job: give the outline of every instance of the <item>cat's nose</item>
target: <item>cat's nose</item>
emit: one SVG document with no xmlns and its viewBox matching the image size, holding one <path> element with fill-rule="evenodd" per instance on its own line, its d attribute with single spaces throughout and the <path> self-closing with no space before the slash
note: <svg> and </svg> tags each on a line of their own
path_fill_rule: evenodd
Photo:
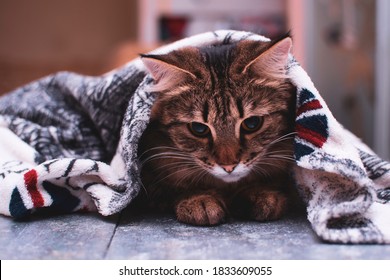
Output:
<svg viewBox="0 0 390 280">
<path fill-rule="evenodd" d="M 236 164 L 232 164 L 230 165 L 219 165 L 228 173 L 232 173 L 236 167 L 238 165 Z"/>
</svg>

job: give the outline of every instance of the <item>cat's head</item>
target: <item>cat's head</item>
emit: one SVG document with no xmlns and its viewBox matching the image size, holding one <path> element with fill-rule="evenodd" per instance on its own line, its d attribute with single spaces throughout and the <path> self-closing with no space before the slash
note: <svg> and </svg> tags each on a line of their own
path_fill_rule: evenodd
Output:
<svg viewBox="0 0 390 280">
<path fill-rule="evenodd" d="M 159 94 L 152 109 L 151 120 L 158 122 L 177 150 L 185 154 L 198 166 L 208 174 L 225 182 L 235 182 L 249 176 L 261 176 L 266 177 L 285 170 L 292 158 L 292 141 L 295 98 L 295 89 L 286 77 L 286 66 L 292 42 L 288 36 L 280 40 L 267 42 L 243 41 L 232 44 L 225 44 L 200 48 L 190 47 L 181 49 L 162 55 L 143 55 L 142 60 L 156 82 L 152 90 Z"/>
</svg>

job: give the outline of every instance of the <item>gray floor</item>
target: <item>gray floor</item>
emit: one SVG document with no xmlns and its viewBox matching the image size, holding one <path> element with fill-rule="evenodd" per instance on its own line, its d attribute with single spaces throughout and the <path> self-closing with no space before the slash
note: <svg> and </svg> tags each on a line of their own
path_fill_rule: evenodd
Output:
<svg viewBox="0 0 390 280">
<path fill-rule="evenodd" d="M 14 221 L 8 218 L 0 216 L 0 259 L 181 259 L 390 259 L 390 246 L 378 245 L 334 245 L 321 242 L 313 233 L 303 214 L 291 214 L 281 221 L 266 223 L 232 221 L 227 224 L 215 227 L 194 227 L 178 223 L 171 216 L 146 214 L 134 215 L 128 210 L 120 214 L 107 218 L 102 217 L 95 214 L 76 214 L 51 217 L 36 217 L 28 221 Z"/>
</svg>

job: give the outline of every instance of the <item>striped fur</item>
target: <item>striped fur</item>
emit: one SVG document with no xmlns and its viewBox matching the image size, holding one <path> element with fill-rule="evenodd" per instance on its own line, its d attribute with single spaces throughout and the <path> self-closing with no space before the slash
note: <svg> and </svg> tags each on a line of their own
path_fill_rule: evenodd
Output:
<svg viewBox="0 0 390 280">
<path fill-rule="evenodd" d="M 143 169 L 143 180 L 149 199 L 152 203 L 164 201 L 164 206 L 175 210 L 178 219 L 183 222 L 199 225 L 211 225 L 223 222 L 229 213 L 257 220 L 266 220 L 279 218 L 286 207 L 285 189 L 292 160 L 293 150 L 292 140 L 295 89 L 285 77 L 285 67 L 291 45 L 291 38 L 287 37 L 281 40 L 261 43 L 247 41 L 197 48 L 185 48 L 162 55 L 144 55 L 143 60 L 155 81 L 153 89 L 158 96 L 151 113 L 151 123 L 144 134 L 140 151 L 141 162 L 145 162 Z M 263 125 L 257 130 L 250 133 L 244 132 L 243 123 L 252 117 L 259 119 Z M 194 135 L 189 128 L 194 121 L 206 126 L 209 132 L 204 138 Z"/>
</svg>

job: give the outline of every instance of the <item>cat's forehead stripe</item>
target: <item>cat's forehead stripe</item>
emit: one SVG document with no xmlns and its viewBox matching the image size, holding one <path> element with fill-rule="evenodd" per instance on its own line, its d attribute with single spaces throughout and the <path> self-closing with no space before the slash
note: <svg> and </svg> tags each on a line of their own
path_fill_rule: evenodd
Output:
<svg viewBox="0 0 390 280">
<path fill-rule="evenodd" d="M 242 118 L 244 117 L 244 111 L 242 103 L 242 99 L 240 98 L 236 98 L 236 101 L 237 109 L 239 113 L 239 117 Z"/>
<path fill-rule="evenodd" d="M 206 124 L 208 122 L 209 110 L 209 105 L 207 100 L 206 100 L 203 107 L 202 118 L 203 116 L 203 120 Z"/>
<path fill-rule="evenodd" d="M 230 97 L 225 94 L 217 94 L 215 95 L 214 96 L 214 104 L 216 112 L 216 116 L 218 119 L 225 122 L 230 114 Z"/>
</svg>

